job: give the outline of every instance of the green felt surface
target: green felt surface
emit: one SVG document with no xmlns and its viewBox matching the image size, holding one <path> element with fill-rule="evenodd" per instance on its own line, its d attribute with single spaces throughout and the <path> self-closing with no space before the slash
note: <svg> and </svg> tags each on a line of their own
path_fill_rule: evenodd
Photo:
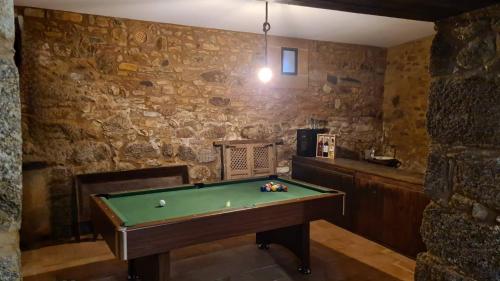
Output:
<svg viewBox="0 0 500 281">
<path fill-rule="evenodd" d="M 228 209 L 258 206 L 260 204 L 292 199 L 295 199 L 322 194 L 322 192 L 295 184 L 278 180 L 272 180 L 274 183 L 282 183 L 288 186 L 288 192 L 260 192 L 260 186 L 271 180 L 258 180 L 259 181 L 245 181 L 226 184 L 215 184 L 202 188 L 191 188 L 176 190 L 166 190 L 151 192 L 133 193 L 135 192 L 112 195 L 105 201 L 124 222 L 124 226 L 131 226 L 142 223 L 200 214 Z M 161 199 L 166 201 L 166 207 L 158 207 Z M 226 205 L 226 201 L 230 201 L 231 206 L 227 209 Z"/>
</svg>

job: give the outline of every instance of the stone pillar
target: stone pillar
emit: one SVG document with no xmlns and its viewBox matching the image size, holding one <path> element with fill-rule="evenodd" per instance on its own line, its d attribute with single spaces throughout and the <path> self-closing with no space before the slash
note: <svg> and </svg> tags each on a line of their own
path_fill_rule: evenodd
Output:
<svg viewBox="0 0 500 281">
<path fill-rule="evenodd" d="M 426 193 L 431 197 L 432 203 L 426 208 L 421 228 L 421 233 L 429 251 L 418 255 L 415 281 L 445 281 L 500 280 L 500 19 L 500 4 L 487 8 L 442 21 L 437 23 L 437 34 L 432 45 L 430 69 L 432 80 L 427 119 L 428 123 L 428 131 L 432 141 L 427 170 L 425 186 Z"/>
<path fill-rule="evenodd" d="M 15 30 L 14 23 L 14 8 L 12 0 L 0 0 L 0 281 L 21 280 L 19 243 L 18 234 L 21 217 L 21 122 L 18 74 L 13 58 L 14 52 L 13 47 Z"/>
</svg>

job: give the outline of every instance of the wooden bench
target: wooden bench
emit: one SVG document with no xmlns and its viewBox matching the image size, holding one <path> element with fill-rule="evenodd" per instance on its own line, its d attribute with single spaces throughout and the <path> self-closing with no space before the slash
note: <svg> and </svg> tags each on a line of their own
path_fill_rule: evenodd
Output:
<svg viewBox="0 0 500 281">
<path fill-rule="evenodd" d="M 76 175 L 74 178 L 74 199 L 76 207 L 74 218 L 74 234 L 77 241 L 81 241 L 81 236 L 87 234 L 94 232 L 90 220 L 89 196 L 92 194 L 105 193 L 162 187 L 175 186 L 189 183 L 188 167 L 184 165 L 176 166 L 159 167 L 124 171 L 106 172 Z"/>
</svg>

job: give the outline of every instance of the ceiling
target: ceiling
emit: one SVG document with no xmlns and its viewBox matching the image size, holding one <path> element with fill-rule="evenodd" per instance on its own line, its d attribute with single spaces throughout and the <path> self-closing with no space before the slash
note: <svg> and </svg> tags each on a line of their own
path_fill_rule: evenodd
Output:
<svg viewBox="0 0 500 281">
<path fill-rule="evenodd" d="M 498 4 L 499 0 L 386 0 L 382 1 L 370 0 L 274 0 L 275 2 L 312 7 L 336 10 L 394 17 L 418 20 L 431 21 L 435 21 L 458 15 L 466 12 L 496 4 Z"/>
<path fill-rule="evenodd" d="M 220 29 L 256 33 L 262 33 L 262 24 L 264 20 L 265 5 L 263 1 L 248 0 L 94 0 L 15 0 L 15 5 L 35 7 L 133 19 Z M 269 21 L 272 27 L 269 34 L 283 36 L 336 42 L 386 47 L 390 47 L 434 34 L 434 23 L 346 12 L 270 2 L 269 7 Z"/>
</svg>

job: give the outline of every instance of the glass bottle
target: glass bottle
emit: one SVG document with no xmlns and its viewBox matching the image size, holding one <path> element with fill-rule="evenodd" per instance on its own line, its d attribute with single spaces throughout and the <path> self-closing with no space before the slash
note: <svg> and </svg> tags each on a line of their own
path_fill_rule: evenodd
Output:
<svg viewBox="0 0 500 281">
<path fill-rule="evenodd" d="M 323 138 L 320 138 L 320 139 L 317 145 L 317 156 L 320 156 L 318 157 L 322 156 L 323 148 Z"/>
</svg>

